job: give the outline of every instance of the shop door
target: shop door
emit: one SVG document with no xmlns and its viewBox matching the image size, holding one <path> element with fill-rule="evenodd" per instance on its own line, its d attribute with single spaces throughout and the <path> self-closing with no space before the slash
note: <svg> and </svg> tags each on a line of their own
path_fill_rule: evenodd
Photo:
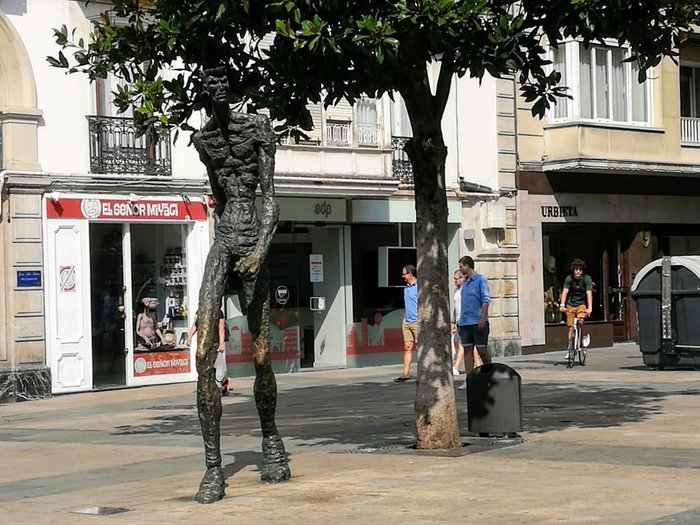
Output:
<svg viewBox="0 0 700 525">
<path fill-rule="evenodd" d="M 126 353 L 125 326 L 124 279 L 123 224 L 107 223 L 93 223 L 90 227 L 90 253 L 92 342 L 92 362 L 93 384 L 95 388 L 106 388 L 124 386 L 126 382 Z"/>
<path fill-rule="evenodd" d="M 89 243 L 89 223 L 83 220 L 50 220 L 47 224 L 47 244 L 46 253 L 47 277 L 46 281 L 47 313 L 47 348 L 52 375 L 52 393 L 61 393 L 84 391 L 93 389 L 90 293 Z"/>
<path fill-rule="evenodd" d="M 271 335 L 272 356 L 277 370 L 294 371 L 299 367 L 306 368 L 314 367 L 314 337 L 313 316 L 309 308 L 309 303 L 312 292 L 307 267 L 311 250 L 310 236 L 307 228 L 297 228 L 290 231 L 277 234 L 268 254 L 268 262 L 270 269 L 271 312 L 270 319 L 272 328 Z M 298 352 L 297 356 L 283 355 L 284 365 L 279 364 L 280 358 L 279 353 L 274 352 L 274 347 L 283 348 L 285 339 L 295 334 L 298 342 L 296 348 Z"/>
<path fill-rule="evenodd" d="M 345 255 L 344 241 L 345 237 L 343 227 L 326 227 L 311 228 L 312 252 L 309 257 L 309 278 L 311 282 L 313 295 L 308 305 L 313 315 L 314 337 L 314 367 L 343 367 L 347 365 L 346 341 L 347 323 L 344 266 Z"/>
<path fill-rule="evenodd" d="M 346 237 L 343 227 L 317 227 L 296 224 L 280 228 L 271 247 L 268 258 L 271 277 L 271 323 L 274 328 L 289 330 L 297 329 L 299 334 L 299 364 L 301 368 L 328 367 L 346 367 L 346 299 L 344 283 L 344 241 Z M 277 355 L 273 353 L 273 360 L 280 361 Z M 284 370 L 292 370 L 287 366 Z"/>
</svg>

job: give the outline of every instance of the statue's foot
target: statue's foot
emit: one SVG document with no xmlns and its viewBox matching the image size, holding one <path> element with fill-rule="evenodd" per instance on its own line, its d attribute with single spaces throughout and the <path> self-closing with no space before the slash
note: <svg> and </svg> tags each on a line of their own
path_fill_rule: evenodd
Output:
<svg viewBox="0 0 700 525">
<path fill-rule="evenodd" d="M 210 467 L 207 470 L 202 480 L 198 491 L 195 497 L 195 501 L 201 504 L 206 504 L 213 503 L 222 499 L 225 494 L 225 485 L 223 471 L 220 467 Z"/>
<path fill-rule="evenodd" d="M 277 483 L 289 480 L 291 477 L 291 472 L 289 468 L 287 456 L 282 440 L 279 436 L 268 436 L 263 438 L 262 448 L 263 462 L 261 473 L 261 480 L 270 483 Z"/>
</svg>

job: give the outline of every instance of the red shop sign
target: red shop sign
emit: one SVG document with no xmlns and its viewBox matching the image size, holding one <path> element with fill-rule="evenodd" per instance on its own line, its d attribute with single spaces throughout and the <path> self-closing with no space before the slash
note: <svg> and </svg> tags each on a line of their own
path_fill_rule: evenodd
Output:
<svg viewBox="0 0 700 525">
<path fill-rule="evenodd" d="M 141 200 L 82 198 L 61 198 L 57 200 L 47 199 L 47 218 L 52 219 L 82 219 L 132 221 L 145 220 L 171 220 L 176 221 L 199 220 L 206 220 L 207 216 L 206 206 L 199 199 L 191 201 L 158 200 Z"/>
<path fill-rule="evenodd" d="M 191 368 L 190 357 L 190 350 L 185 350 L 158 352 L 146 352 L 134 354 L 134 377 L 190 373 Z"/>
</svg>

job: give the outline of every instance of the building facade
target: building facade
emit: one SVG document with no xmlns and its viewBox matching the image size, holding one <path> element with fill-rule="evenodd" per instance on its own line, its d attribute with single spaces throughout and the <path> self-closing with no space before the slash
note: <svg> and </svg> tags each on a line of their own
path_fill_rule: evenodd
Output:
<svg viewBox="0 0 700 525">
<path fill-rule="evenodd" d="M 193 320 L 203 268 L 213 229 L 207 175 L 194 150 L 166 135 L 152 139 L 137 137 L 130 117 L 116 115 L 107 98 L 115 83 L 109 79 L 91 85 L 86 78 L 49 67 L 45 57 L 56 54 L 52 28 L 65 24 L 86 35 L 103 4 L 53 0 L 0 1 L 0 171 L 2 271 L 0 281 L 0 402 L 97 389 L 194 380 L 193 349 L 184 346 L 184 335 Z M 415 261 L 415 207 L 410 166 L 401 148 L 411 131 L 402 103 L 386 97 L 311 109 L 316 127 L 305 143 L 293 143 L 282 138 L 276 154 L 276 192 L 281 211 L 280 223 L 270 251 L 273 365 L 278 373 L 308 367 L 365 366 L 400 362 L 402 303 L 400 266 Z M 449 261 L 456 269 L 459 256 L 473 254 L 479 271 L 489 278 L 493 299 L 491 317 L 494 353 L 520 353 L 515 177 L 516 163 L 515 97 L 511 81 L 486 79 L 482 85 L 467 79 L 456 79 L 443 124 L 448 148 L 447 172 Z M 236 296 L 227 296 L 224 306 L 227 326 L 227 357 L 232 375 L 252 374 L 250 336 Z"/>
<path fill-rule="evenodd" d="M 595 345 L 603 346 L 637 337 L 636 309 L 628 291 L 636 273 L 648 262 L 663 255 L 683 255 L 697 253 L 700 248 L 700 202 L 697 191 L 700 187 L 700 143 L 695 69 L 700 59 L 700 47 L 692 39 L 681 49 L 680 68 L 669 59 L 647 73 L 646 82 L 638 84 L 636 63 L 623 61 L 631 52 L 611 42 L 587 48 L 573 40 L 553 51 L 552 60 L 562 72 L 562 84 L 569 86 L 572 99 L 560 102 L 542 122 L 531 117 L 528 105 L 518 101 L 518 233 L 521 245 L 519 272 L 522 345 L 528 351 L 564 347 L 566 335 L 556 310 L 558 293 L 573 258 L 583 258 L 594 283 L 594 310 L 589 324 Z"/>
</svg>

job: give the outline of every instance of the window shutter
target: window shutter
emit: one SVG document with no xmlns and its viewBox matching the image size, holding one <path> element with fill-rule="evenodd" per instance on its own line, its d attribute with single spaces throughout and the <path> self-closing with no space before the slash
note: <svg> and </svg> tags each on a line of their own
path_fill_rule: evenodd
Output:
<svg viewBox="0 0 700 525">
<path fill-rule="evenodd" d="M 312 103 L 307 105 L 312 118 L 313 124 L 313 129 L 310 131 L 305 131 L 311 140 L 321 142 L 322 136 L 322 128 L 323 130 L 322 121 L 322 105 L 319 101 L 319 103 Z"/>
<path fill-rule="evenodd" d="M 334 105 L 328 107 L 325 111 L 327 119 L 347 122 L 352 120 L 353 115 L 353 111 L 352 107 L 346 99 L 344 97 Z"/>
</svg>

